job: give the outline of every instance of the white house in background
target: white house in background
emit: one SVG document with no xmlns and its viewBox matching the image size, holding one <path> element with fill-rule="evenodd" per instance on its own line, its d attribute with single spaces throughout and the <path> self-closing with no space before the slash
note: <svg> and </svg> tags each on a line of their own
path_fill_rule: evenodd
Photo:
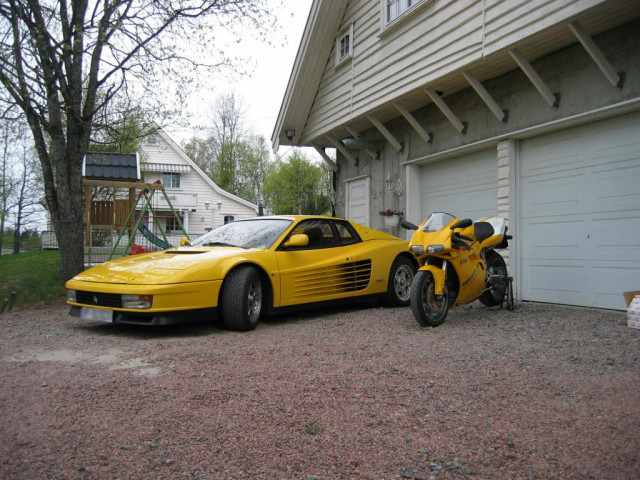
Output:
<svg viewBox="0 0 640 480">
<path fill-rule="evenodd" d="M 314 0 L 272 137 L 274 150 L 280 145 L 315 146 L 322 156 L 325 148 L 337 148 L 337 160 L 325 159 L 335 170 L 336 214 L 379 228 L 384 224 L 377 212 L 391 208 L 403 210 L 407 219 L 417 224 L 432 211 L 445 210 L 464 218 L 498 214 L 507 219 L 514 237 L 507 255 L 518 299 L 618 309 L 626 308 L 621 292 L 640 289 L 640 0 Z"/>
<path fill-rule="evenodd" d="M 185 229 L 192 239 L 208 231 L 231 221 L 252 217 L 258 215 L 258 205 L 236 196 L 222 189 L 197 166 L 180 146 L 161 129 L 141 142 L 141 170 L 144 182 L 151 183 L 160 180 L 163 184 L 168 197 L 175 210 L 180 216 Z M 153 197 L 152 207 L 156 218 L 149 218 L 150 227 L 155 222 L 159 222 L 162 229 L 168 233 L 180 233 L 180 228 L 162 194 L 155 193 Z"/>
</svg>

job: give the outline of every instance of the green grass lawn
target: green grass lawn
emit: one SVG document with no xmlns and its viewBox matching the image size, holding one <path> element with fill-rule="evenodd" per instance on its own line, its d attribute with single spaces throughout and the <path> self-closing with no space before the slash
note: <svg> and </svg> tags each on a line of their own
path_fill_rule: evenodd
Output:
<svg viewBox="0 0 640 480">
<path fill-rule="evenodd" d="M 0 308 L 14 290 L 17 294 L 14 306 L 44 303 L 65 299 L 65 292 L 60 275 L 60 253 L 56 250 L 42 250 L 15 255 L 4 255 L 0 257 Z"/>
</svg>

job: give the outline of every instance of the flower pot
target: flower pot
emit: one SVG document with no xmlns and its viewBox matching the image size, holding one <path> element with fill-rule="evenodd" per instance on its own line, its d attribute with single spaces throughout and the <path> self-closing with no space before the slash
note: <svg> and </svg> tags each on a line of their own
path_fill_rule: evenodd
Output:
<svg viewBox="0 0 640 480">
<path fill-rule="evenodd" d="M 383 216 L 385 227 L 389 228 L 398 226 L 400 221 L 400 217 L 396 215 L 392 215 L 392 216 Z"/>
</svg>

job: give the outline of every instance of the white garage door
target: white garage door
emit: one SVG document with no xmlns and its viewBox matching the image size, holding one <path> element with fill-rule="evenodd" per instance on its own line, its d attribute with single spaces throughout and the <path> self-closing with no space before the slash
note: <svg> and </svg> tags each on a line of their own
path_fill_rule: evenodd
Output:
<svg viewBox="0 0 640 480">
<path fill-rule="evenodd" d="M 520 189 L 521 290 L 523 299 L 528 300 L 617 309 L 625 308 L 622 291 L 640 289 L 640 113 L 634 113 L 530 139 L 522 143 Z"/>
<path fill-rule="evenodd" d="M 496 149 L 491 149 L 443 161 L 422 167 L 422 215 L 424 220 L 431 212 L 440 211 L 450 213 L 462 219 L 466 218 L 477 219 L 497 214 L 497 154 Z"/>
</svg>

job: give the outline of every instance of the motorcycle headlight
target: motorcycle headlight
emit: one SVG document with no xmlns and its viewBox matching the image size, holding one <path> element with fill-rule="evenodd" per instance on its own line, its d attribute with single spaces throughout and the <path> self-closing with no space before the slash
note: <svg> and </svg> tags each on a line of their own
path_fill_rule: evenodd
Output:
<svg viewBox="0 0 640 480">
<path fill-rule="evenodd" d="M 445 249 L 444 245 L 436 244 L 438 245 L 429 245 L 427 249 L 427 253 L 430 254 L 441 252 L 445 250 Z"/>
<path fill-rule="evenodd" d="M 122 295 L 122 307 L 132 309 L 147 309 L 151 308 L 153 296 L 151 295 Z"/>
<path fill-rule="evenodd" d="M 414 245 L 410 247 L 410 249 L 413 253 L 417 255 L 421 255 L 424 254 L 424 247 L 421 245 Z"/>
</svg>

